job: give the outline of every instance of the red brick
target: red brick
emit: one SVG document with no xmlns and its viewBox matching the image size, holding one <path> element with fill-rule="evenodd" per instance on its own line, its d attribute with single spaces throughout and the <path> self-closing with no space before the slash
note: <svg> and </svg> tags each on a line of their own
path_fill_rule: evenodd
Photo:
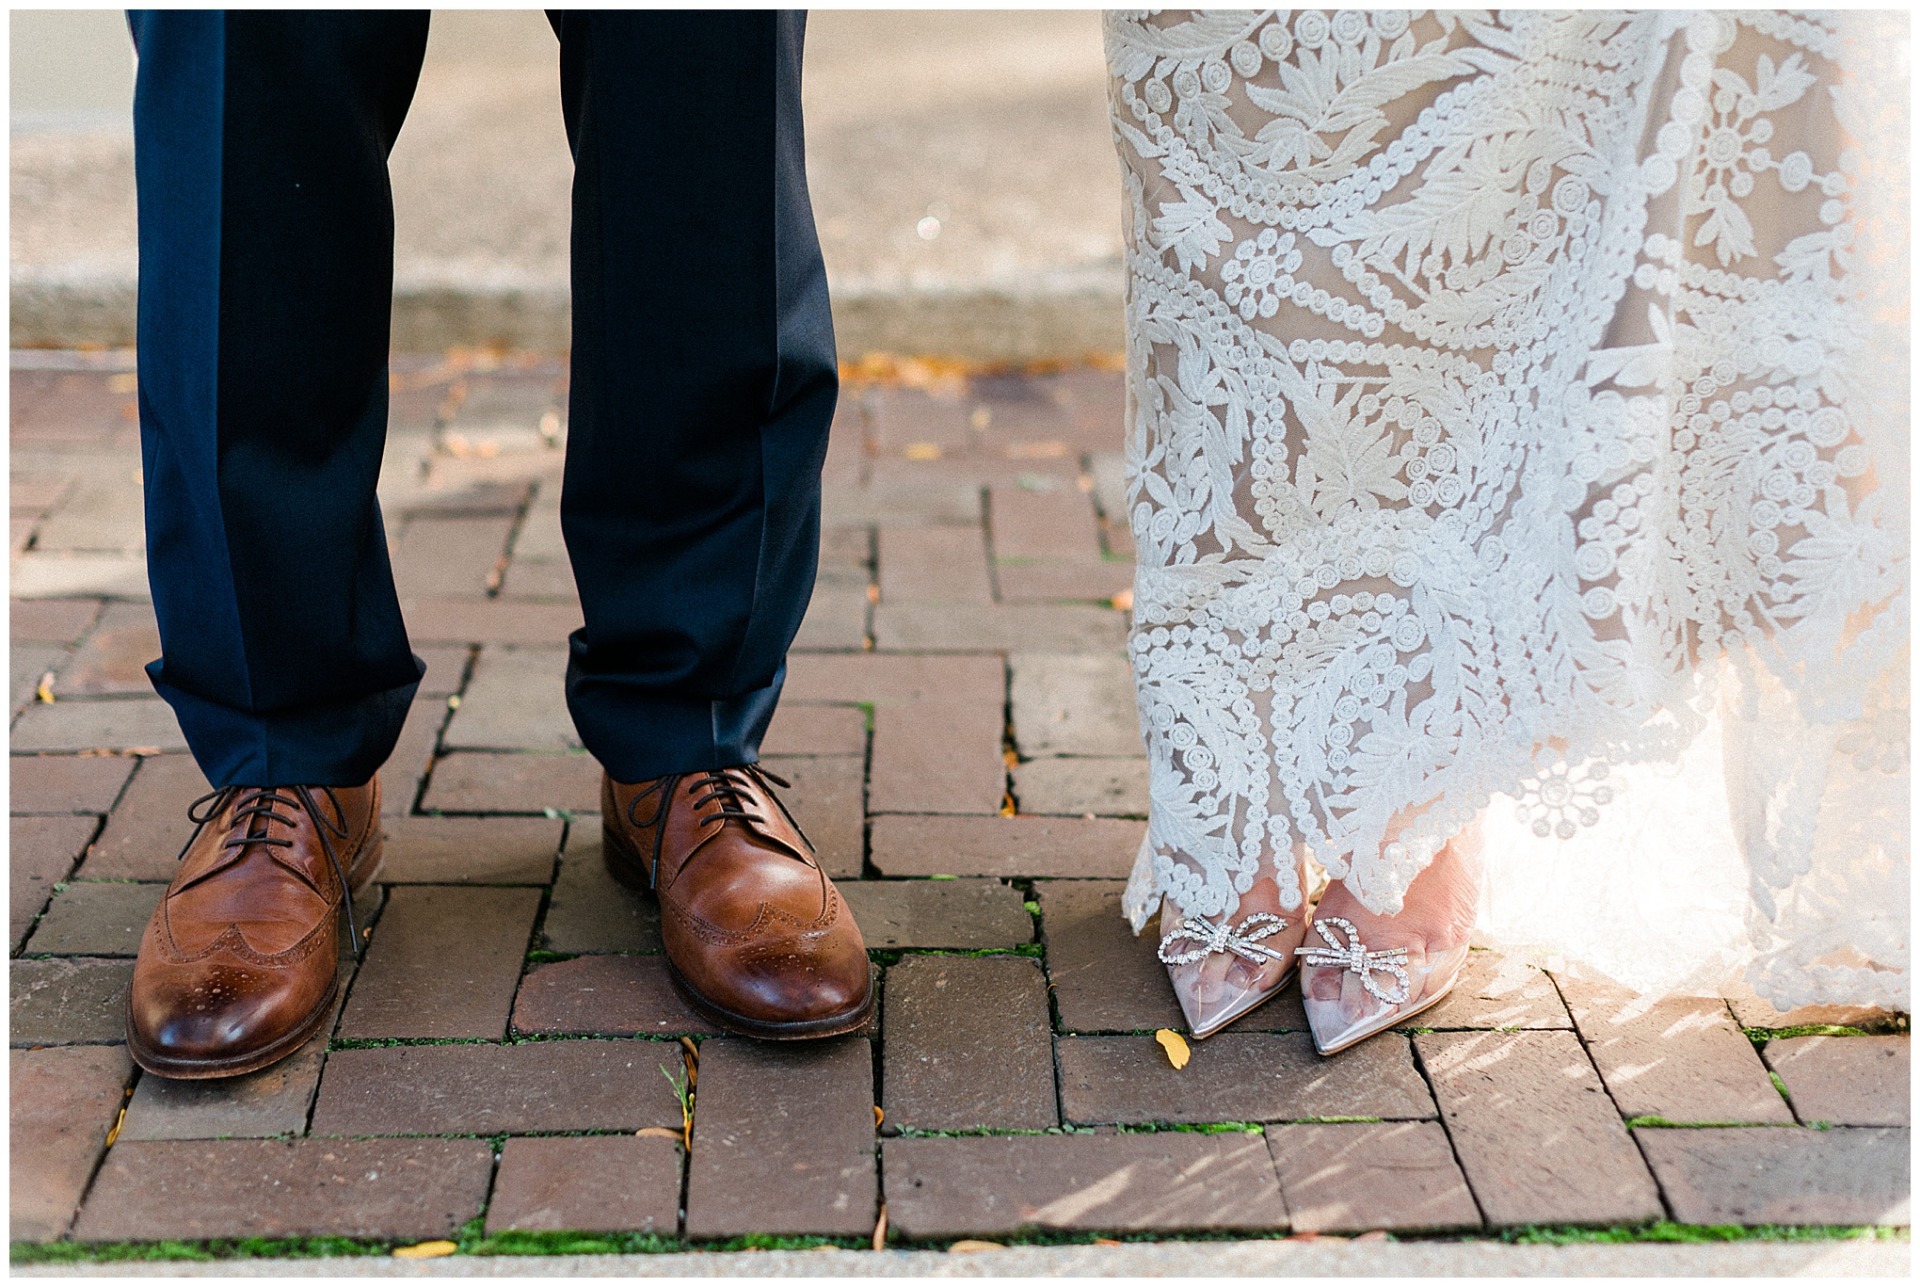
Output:
<svg viewBox="0 0 1920 1287">
<path fill-rule="evenodd" d="M 167 887 L 160 883 L 73 881 L 55 896 L 27 943 L 26 951 L 36 954 L 103 956 L 135 956 L 146 924 Z"/>
<path fill-rule="evenodd" d="M 426 668 L 415 697 L 444 697 L 460 691 L 473 652 L 466 645 L 439 645 L 435 646 L 415 646 L 414 651 L 425 664 Z"/>
<path fill-rule="evenodd" d="M 1042 559 L 1055 558 L 1099 560 L 1097 519 L 1090 497 L 1076 488 L 1059 488 L 1047 491 L 1005 486 L 993 488 L 988 501 L 995 559 Z"/>
<path fill-rule="evenodd" d="M 1032 922 L 1020 891 L 999 881 L 982 879 L 883 881 L 842 880 L 837 887 L 856 918 L 869 949 L 910 948 L 968 950 L 1012 947 L 1032 941 Z"/>
<path fill-rule="evenodd" d="M 916 601 L 985 605 L 993 601 L 984 534 L 979 526 L 883 526 L 878 533 L 878 582 L 881 601 L 905 602 Z"/>
<path fill-rule="evenodd" d="M 605 1035 L 609 1036 L 715 1034 L 722 1031 L 688 1006 L 670 980 L 664 958 L 657 955 L 594 955 L 535 966 L 522 981 L 513 1010 L 514 1033 L 540 1035 Z"/>
<path fill-rule="evenodd" d="M 864 769 L 859 757 L 822 757 L 806 758 L 767 757 L 762 763 L 766 769 L 791 783 L 791 788 L 778 793 L 814 846 L 819 864 L 831 877 L 858 876 L 864 868 Z"/>
<path fill-rule="evenodd" d="M 338 1001 L 318 1032 L 294 1053 L 264 1069 L 243 1076 L 208 1079 L 181 1080 L 145 1075 L 136 1084 L 119 1137 L 121 1141 L 284 1137 L 303 1134 L 339 1008 Z M 341 975 L 350 976 L 350 958 Z"/>
<path fill-rule="evenodd" d="M 540 603 L 499 599 L 460 599 L 422 596 L 402 601 L 409 636 L 415 643 L 462 644 L 498 643 L 540 645 L 564 642 L 570 633 L 584 623 L 578 603 Z"/>
<path fill-rule="evenodd" d="M 1144 830 L 1143 823 L 1108 819 L 1074 819 L 1035 817 L 930 817 L 892 815 L 873 818 L 871 828 L 871 855 L 874 866 L 886 876 L 965 875 L 1055 877 L 1124 877 L 1130 870 Z"/>
<path fill-rule="evenodd" d="M 1908 1129 L 1839 1128 L 1821 1131 L 1771 1128 L 1643 1129 L 1633 1132 L 1680 1223 L 1711 1225 L 1909 1225 L 1910 1217 L 1911 1143 Z"/>
<path fill-rule="evenodd" d="M 138 762 L 129 756 L 10 756 L 10 807 L 12 814 L 105 814 L 113 807 Z"/>
<path fill-rule="evenodd" d="M 10 964 L 10 1040 L 14 1047 L 112 1043 L 124 1040 L 128 989 L 133 970 L 132 960 L 113 960 L 55 958 L 14 960 Z"/>
<path fill-rule="evenodd" d="M 641 1040 L 554 1040 L 512 1045 L 469 1044 L 413 1045 L 335 1050 L 329 1055 L 311 1125 L 313 1135 L 548 1133 L 621 1130 L 682 1125 L 681 1110 L 662 1068 L 675 1075 L 684 1067 L 679 1045 Z"/>
<path fill-rule="evenodd" d="M 1654 1182 L 1580 1045 L 1572 1032 L 1428 1033 L 1413 1038 L 1458 1156 L 1489 1225 L 1635 1223 L 1660 1217 L 1662 1209 Z"/>
<path fill-rule="evenodd" d="M 1769 1041 L 1763 1050 L 1766 1061 L 1785 1083 L 1799 1120 L 1851 1126 L 1910 1126 L 1910 1038 L 1904 1034 L 1883 1036 L 1837 1037 L 1810 1036 Z"/>
<path fill-rule="evenodd" d="M 403 526 L 393 564 L 396 588 L 402 597 L 486 596 L 504 560 L 507 542 L 514 526 L 514 517 L 507 515 L 483 517 L 415 517 Z"/>
<path fill-rule="evenodd" d="M 810 654 L 789 658 L 789 673 L 783 692 L 787 702 L 868 703 L 879 705 L 935 699 L 997 706 L 1005 701 L 1005 662 L 997 656 L 905 656 Z"/>
<path fill-rule="evenodd" d="M 871 1046 L 864 1038 L 850 1037 L 808 1043 L 761 1043 L 732 1037 L 703 1042 L 687 1193 L 686 1234 L 692 1238 L 721 1238 L 753 1233 L 777 1234 L 863 1235 L 874 1228 L 878 1192 Z"/>
<path fill-rule="evenodd" d="M 194 825 L 186 815 L 190 804 L 208 790 L 207 782 L 190 755 L 143 756 L 90 855 L 82 875 L 90 879 L 171 880 Z"/>
<path fill-rule="evenodd" d="M 598 810 L 602 771 L 597 761 L 585 754 L 455 752 L 442 757 L 436 764 L 422 805 L 428 810 L 461 813 L 541 813 L 548 809 L 570 812 L 586 812 Z"/>
<path fill-rule="evenodd" d="M 1506 1028 L 1533 1029 L 1571 1028 L 1572 1022 L 1553 982 L 1543 970 L 1495 950 L 1477 949 L 1470 952 L 1452 992 L 1439 1004 L 1415 1018 L 1418 1026 L 1437 1030 Z"/>
<path fill-rule="evenodd" d="M 1002 705 L 931 700 L 909 704 L 884 706 L 876 709 L 869 807 L 873 812 L 998 814 L 1006 794 L 1006 767 L 1003 755 L 1005 717 Z"/>
<path fill-rule="evenodd" d="M 22 753 L 70 753 L 86 751 L 159 752 L 187 749 L 172 710 L 158 698 L 121 698 L 108 700 L 79 700 L 29 705 L 13 726 L 12 750 Z"/>
<path fill-rule="evenodd" d="M 1013 791 L 1020 813 L 1034 815 L 1147 817 L 1149 792 L 1147 761 L 1143 758 L 1093 758 L 1061 757 L 1025 761 L 1013 767 Z"/>
<path fill-rule="evenodd" d="M 616 882 L 604 867 L 600 818 L 596 814 L 583 816 L 572 827 L 541 930 L 543 946 L 549 950 L 570 953 L 633 952 L 660 953 L 659 906 L 651 894 L 632 890 Z"/>
<path fill-rule="evenodd" d="M 1012 604 L 1075 602 L 1105 604 L 1133 585 L 1135 570 L 1131 561 L 1118 561 L 1096 556 L 1069 560 L 1059 558 L 1019 561 L 996 559 L 995 576 L 1001 602 Z"/>
<path fill-rule="evenodd" d="M 1152 1036 L 1062 1037 L 1055 1043 L 1065 1119 L 1081 1124 L 1171 1122 L 1268 1121 L 1360 1116 L 1401 1119 L 1434 1117 L 1434 1104 L 1403 1037 L 1383 1034 L 1331 1061 L 1315 1054 L 1307 1033 L 1276 1035 L 1229 1032 L 1192 1045 L 1188 1066 L 1174 1070 L 1160 1044 Z"/>
<path fill-rule="evenodd" d="M 565 824 L 559 819 L 523 817 L 453 817 L 415 816 L 390 818 L 385 825 L 385 857 L 380 879 L 385 883 L 516 885 L 544 885 L 552 882 Z"/>
<path fill-rule="evenodd" d="M 350 1038 L 501 1038 L 505 1033 L 514 995 L 542 895 L 537 889 L 447 886 L 402 886 L 394 888 L 357 976 L 341 1024 L 341 1035 Z"/>
<path fill-rule="evenodd" d="M 764 755 L 781 757 L 827 755 L 864 756 L 867 749 L 866 713 L 856 706 L 806 705 L 785 701 L 777 710 L 761 748 Z"/>
<path fill-rule="evenodd" d="M 1045 881 L 1034 883 L 1041 909 L 1047 966 L 1062 1027 L 1067 1032 L 1132 1032 L 1165 1027 L 1185 1031 L 1186 1022 L 1170 986 L 1166 970 L 1155 954 L 1157 931 L 1151 924 L 1146 934 L 1137 938 L 1119 908 L 1124 881 Z"/>
<path fill-rule="evenodd" d="M 41 642 L 68 645 L 75 643 L 91 626 L 105 604 L 102 600 L 91 598 L 51 598 L 28 600 L 15 599 L 10 602 L 9 636 L 12 643 Z"/>
<path fill-rule="evenodd" d="M 55 692 L 62 697 L 136 694 L 148 695 L 153 687 L 145 671 L 146 664 L 160 656 L 160 639 L 151 607 L 145 604 L 110 603 L 71 661 L 61 669 Z"/>
<path fill-rule="evenodd" d="M 1397 1232 L 1429 1232 L 1479 1228 L 1479 1211 L 1453 1154 L 1444 1128 L 1437 1122 L 1412 1121 L 1385 1123 L 1309 1123 L 1268 1126 L 1266 1134 L 1295 1230 L 1308 1233 L 1356 1233 L 1379 1229 Z"/>
<path fill-rule="evenodd" d="M 1011 660 L 1011 708 L 1015 735 L 1023 756 L 1143 756 L 1132 672 L 1124 656 L 1045 653 L 1017 653 Z"/>
<path fill-rule="evenodd" d="M 122 388 L 114 375 L 96 372 L 51 374 L 42 397 L 23 411 L 17 409 L 12 416 L 11 436 L 15 446 L 38 444 L 80 445 L 110 442 L 124 425 L 137 422 L 137 403 L 130 389 Z"/>
<path fill-rule="evenodd" d="M 875 609 L 872 628 L 876 648 L 888 652 L 962 653 L 1011 652 L 1025 649 L 1054 652 L 1114 652 L 1125 647 L 1128 616 L 1108 607 L 1077 603 L 995 604 L 986 607 L 942 602 L 890 602 L 883 597 Z"/>
<path fill-rule="evenodd" d="M 486 1229 L 489 1235 L 507 1230 L 609 1232 L 648 1231 L 674 1235 L 678 1227 L 682 1152 L 678 1143 L 670 1139 L 605 1136 L 578 1138 L 513 1138 L 505 1143 L 487 1215 Z"/>
<path fill-rule="evenodd" d="M 966 396 L 892 387 L 878 387 L 869 392 L 867 401 L 868 429 L 877 452 L 897 455 L 913 444 L 930 444 L 946 451 L 965 450 L 976 438 L 972 423 L 976 402 Z"/>
<path fill-rule="evenodd" d="M 123 1100 L 132 1065 L 124 1047 L 84 1046 L 13 1052 L 10 1063 L 10 1237 L 17 1242 L 45 1242 L 61 1237 L 72 1219 Z"/>
<path fill-rule="evenodd" d="M 1620 1112 L 1630 1119 L 1646 1116 L 1681 1123 L 1791 1124 L 1794 1118 L 1770 1081 L 1761 1060 L 1720 999 L 1685 997 L 1644 1000 L 1625 990 L 1588 981 L 1562 979 L 1562 987 L 1588 1051 Z"/>
<path fill-rule="evenodd" d="M 890 1226 L 897 1235 L 908 1238 L 999 1237 L 1027 1229 L 1120 1233 L 1285 1229 L 1287 1210 L 1260 1135 L 1231 1132 L 905 1139 L 890 1139 L 883 1145 Z"/>
<path fill-rule="evenodd" d="M 457 710 L 453 712 L 442 740 L 447 748 L 563 752 L 580 749 L 579 739 L 567 709 L 564 680 L 568 658 L 564 647 L 514 647 L 491 645 L 482 648 Z"/>
<path fill-rule="evenodd" d="M 885 1000 L 885 1110 L 891 1127 L 919 1130 L 1040 1129 L 1057 1126 L 1050 1020 L 1045 981 L 1037 962 L 1021 957 L 910 956 L 887 970 Z"/>
<path fill-rule="evenodd" d="M 487 1141 L 426 1139 L 357 1141 L 301 1139 L 226 1141 L 130 1141 L 115 1147 L 95 1182 L 74 1232 L 79 1241 L 335 1236 L 403 1240 L 448 1237 L 479 1212 L 485 1201 L 494 1159 Z"/>
<path fill-rule="evenodd" d="M 793 650 L 859 651 L 865 648 L 868 639 L 869 597 L 865 586 L 844 587 L 822 584 L 816 586 L 806 614 L 791 646 Z"/>
<path fill-rule="evenodd" d="M 89 816 L 70 817 L 17 817 L 10 819 L 9 876 L 10 943 L 15 951 L 52 895 L 52 886 L 68 877 L 98 827 L 97 819 Z"/>
<path fill-rule="evenodd" d="M 380 771 L 383 816 L 390 817 L 411 812 L 420 789 L 436 754 L 440 734 L 450 716 L 446 698 L 415 695 L 394 748 Z"/>
</svg>

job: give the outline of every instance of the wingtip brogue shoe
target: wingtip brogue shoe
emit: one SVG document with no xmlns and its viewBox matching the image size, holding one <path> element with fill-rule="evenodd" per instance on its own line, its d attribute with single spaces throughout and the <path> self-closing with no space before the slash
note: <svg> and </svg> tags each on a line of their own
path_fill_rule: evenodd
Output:
<svg viewBox="0 0 1920 1287">
<path fill-rule="evenodd" d="M 224 1078 L 259 1070 L 293 1053 L 316 1033 L 332 1010 L 338 989 L 339 927 L 342 914 L 353 927 L 352 896 L 375 878 L 382 857 L 378 778 L 358 787 L 226 787 L 200 798 L 188 814 L 198 825 L 182 853 L 181 866 L 146 927 L 137 957 L 128 1003 L 127 1038 L 133 1060 L 152 1074 L 175 1079 Z"/>
<path fill-rule="evenodd" d="M 772 789 L 788 784 L 757 766 L 743 766 L 624 784 L 605 778 L 602 796 L 605 859 L 614 877 L 626 886 L 654 892 L 660 902 L 662 934 L 670 975 L 698 1012 L 730 1031 L 766 1039 L 808 1039 L 854 1032 L 869 1023 L 874 1000 L 865 942 L 845 901 L 818 863 L 813 847 Z"/>
</svg>

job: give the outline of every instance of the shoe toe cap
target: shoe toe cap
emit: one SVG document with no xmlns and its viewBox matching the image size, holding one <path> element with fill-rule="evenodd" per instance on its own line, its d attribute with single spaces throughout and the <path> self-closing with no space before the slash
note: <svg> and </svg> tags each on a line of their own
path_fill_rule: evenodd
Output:
<svg viewBox="0 0 1920 1287">
<path fill-rule="evenodd" d="M 309 1017 L 310 1008 L 288 981 L 240 969 L 214 969 L 188 977 L 161 980 L 133 988 L 128 1017 L 129 1035 L 138 1048 L 159 1059 L 189 1064 L 214 1063 L 243 1058 L 283 1039 Z"/>
</svg>

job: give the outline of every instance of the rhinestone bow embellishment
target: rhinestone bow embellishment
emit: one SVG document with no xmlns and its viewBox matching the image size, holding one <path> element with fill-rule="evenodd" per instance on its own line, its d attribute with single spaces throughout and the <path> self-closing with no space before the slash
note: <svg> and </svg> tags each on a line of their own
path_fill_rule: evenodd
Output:
<svg viewBox="0 0 1920 1287">
<path fill-rule="evenodd" d="M 1261 912 L 1249 915 L 1237 927 L 1224 920 L 1217 924 L 1191 918 L 1185 919 L 1163 940 L 1158 949 L 1159 960 L 1168 965 L 1191 964 L 1215 952 L 1231 952 L 1257 965 L 1269 959 L 1284 960 L 1284 955 L 1257 942 L 1283 930 L 1288 922 L 1273 914 Z M 1177 939 L 1184 939 L 1200 945 L 1185 951 L 1170 952 L 1170 945 Z"/>
<path fill-rule="evenodd" d="M 1311 965 L 1342 967 L 1358 975 L 1365 989 L 1385 1004 L 1397 1005 L 1405 1002 L 1410 995 L 1411 988 L 1409 976 L 1403 966 L 1408 950 L 1403 947 L 1371 952 L 1366 949 L 1353 923 L 1340 916 L 1314 920 L 1314 926 L 1328 946 L 1302 946 L 1295 950 Z M 1398 995 L 1389 995 L 1374 979 L 1375 972 L 1387 973 L 1398 982 Z M 1330 926 L 1344 929 L 1347 941 L 1343 946 Z"/>
</svg>

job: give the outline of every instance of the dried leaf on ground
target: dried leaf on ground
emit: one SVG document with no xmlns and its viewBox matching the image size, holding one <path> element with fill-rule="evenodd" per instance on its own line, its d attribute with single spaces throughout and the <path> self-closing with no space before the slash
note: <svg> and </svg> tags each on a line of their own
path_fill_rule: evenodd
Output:
<svg viewBox="0 0 1920 1287">
<path fill-rule="evenodd" d="M 962 1239 L 952 1244 L 947 1248 L 947 1252 L 961 1254 L 1004 1249 L 1004 1245 L 994 1242 L 976 1239 Z"/>
<path fill-rule="evenodd" d="M 443 1239 L 423 1242 L 394 1248 L 391 1254 L 394 1258 L 415 1259 L 437 1258 L 455 1254 L 458 1249 L 455 1242 Z"/>
<path fill-rule="evenodd" d="M 1186 1040 L 1178 1033 L 1170 1029 L 1163 1028 L 1156 1031 L 1155 1038 L 1165 1051 L 1170 1063 L 1176 1070 L 1184 1068 L 1191 1058 L 1191 1050 Z"/>
</svg>

